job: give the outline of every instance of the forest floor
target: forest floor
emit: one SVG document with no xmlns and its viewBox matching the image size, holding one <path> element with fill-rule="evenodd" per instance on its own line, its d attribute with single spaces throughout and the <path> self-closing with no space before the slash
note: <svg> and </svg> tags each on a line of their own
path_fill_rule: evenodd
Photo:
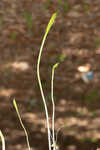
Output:
<svg viewBox="0 0 100 150">
<path fill-rule="evenodd" d="M 55 22 L 48 36 L 43 52 L 40 69 L 42 82 L 50 114 L 51 117 L 52 111 L 50 93 L 51 70 L 54 63 L 60 62 L 60 64 L 56 70 L 54 84 L 54 94 L 56 107 L 55 124 L 55 131 L 61 127 L 65 126 L 59 131 L 57 144 L 61 150 L 96 150 L 100 145 L 100 72 L 100 0 L 94 0 L 96 1 L 88 0 L 81 1 L 76 0 L 60 1 L 40 0 L 1 0 L 0 3 L 0 127 L 5 137 L 7 150 L 16 150 L 27 149 L 27 147 L 24 133 L 19 122 L 18 118 L 12 103 L 13 99 L 15 98 L 25 126 L 29 134 L 30 143 L 32 150 L 43 150 L 48 149 L 47 135 L 45 115 L 37 79 L 36 70 L 37 60 L 41 43 L 46 26 L 52 14 L 57 10 L 58 14 Z M 80 78 L 80 74 L 78 71 L 78 67 L 84 65 L 90 65 L 91 70 L 94 72 L 94 78 L 88 85 Z"/>
</svg>

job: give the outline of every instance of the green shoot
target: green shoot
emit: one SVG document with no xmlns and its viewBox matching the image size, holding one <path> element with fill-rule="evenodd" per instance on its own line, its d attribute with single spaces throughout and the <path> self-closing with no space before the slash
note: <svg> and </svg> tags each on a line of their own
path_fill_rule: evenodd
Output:
<svg viewBox="0 0 100 150">
<path fill-rule="evenodd" d="M 24 13 L 24 17 L 27 23 L 29 29 L 31 30 L 32 28 L 32 16 L 29 12 L 25 11 Z"/>
<path fill-rule="evenodd" d="M 98 46 L 99 48 L 100 44 L 100 38 L 97 38 L 96 41 L 96 46 Z"/>
<path fill-rule="evenodd" d="M 64 1 L 64 5 L 63 6 L 64 12 L 68 12 L 70 9 L 70 4 L 69 6 L 68 2 Z"/>
<path fill-rule="evenodd" d="M 54 77 L 55 69 L 58 67 L 59 63 L 55 63 L 57 64 L 53 65 L 52 69 L 52 73 L 51 86 L 51 96 L 53 108 L 52 121 L 52 136 L 53 140 L 52 138 L 53 142 L 53 146 L 54 144 L 55 145 L 55 134 L 54 130 L 55 116 L 55 109 L 54 96 L 53 92 L 54 90 L 53 91 L 54 84 L 53 86 Z M 57 148 L 54 146 L 53 149 L 55 150 Z"/>
<path fill-rule="evenodd" d="M 62 63 L 67 57 L 67 56 L 63 54 L 62 53 L 59 57 L 59 59 Z"/>
<path fill-rule="evenodd" d="M 16 33 L 12 32 L 10 35 L 10 38 L 14 40 L 15 38 L 16 40 Z"/>
<path fill-rule="evenodd" d="M 21 125 L 24 130 L 26 137 L 27 144 L 28 146 L 28 150 L 31 150 L 29 142 L 28 134 L 24 125 L 20 116 L 20 115 L 17 104 L 14 98 L 13 103 L 13 104 L 15 108 L 17 114 Z"/>
<path fill-rule="evenodd" d="M 44 4 L 44 8 L 45 10 L 48 9 L 52 1 L 51 0 L 47 0 Z"/>
<path fill-rule="evenodd" d="M 56 17 L 56 13 L 54 13 L 51 18 L 47 26 L 43 39 L 41 44 L 38 58 L 37 67 L 37 76 L 39 85 L 42 98 L 45 110 L 46 118 L 47 126 L 48 136 L 48 140 L 49 150 L 51 150 L 51 143 L 50 134 L 50 130 L 49 119 L 47 106 L 44 94 L 41 82 L 40 75 L 40 64 L 41 56 L 45 41 L 48 34 L 53 24 Z"/>
<path fill-rule="evenodd" d="M 84 11 L 86 12 L 90 11 L 89 10 L 88 4 L 84 4 Z"/>
<path fill-rule="evenodd" d="M 0 129 L 0 135 L 2 143 L 2 150 L 5 150 L 5 141 L 2 131 Z"/>
</svg>

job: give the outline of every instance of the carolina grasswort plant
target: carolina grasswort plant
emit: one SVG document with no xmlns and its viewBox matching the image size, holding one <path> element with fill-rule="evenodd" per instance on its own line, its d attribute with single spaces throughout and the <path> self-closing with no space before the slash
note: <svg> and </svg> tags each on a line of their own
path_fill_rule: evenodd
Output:
<svg viewBox="0 0 100 150">
<path fill-rule="evenodd" d="M 52 147 L 54 149 L 52 150 L 56 150 L 57 148 L 56 144 L 57 140 L 57 133 L 55 137 L 55 105 L 54 100 L 53 89 L 54 85 L 53 84 L 54 80 L 54 76 L 55 70 L 59 64 L 60 63 L 55 63 L 57 64 L 53 65 L 52 70 L 51 87 L 51 94 L 52 106 L 53 110 L 52 115 L 52 130 L 50 133 L 50 126 L 49 119 L 49 115 L 47 106 L 46 101 L 44 94 L 41 80 L 40 75 L 40 62 L 43 49 L 47 36 L 54 22 L 56 17 L 56 13 L 54 13 L 51 18 L 47 26 L 42 42 L 40 48 L 37 64 L 37 76 L 39 85 L 42 98 L 44 106 L 46 118 L 47 129 L 48 137 L 48 144 L 49 150 L 51 150 Z M 15 98 L 13 101 L 13 105 L 15 109 L 19 120 L 21 125 L 24 130 L 25 136 L 26 136 L 26 140 L 28 148 L 28 150 L 31 150 L 29 142 L 28 134 L 26 129 L 22 121 L 18 108 Z M 0 135 L 2 143 L 2 150 L 5 150 L 5 140 L 1 130 L 0 131 Z"/>
<path fill-rule="evenodd" d="M 53 139 L 52 138 L 53 142 L 53 145 L 54 145 L 54 142 L 55 144 L 54 131 L 54 114 L 55 108 L 53 96 L 53 92 L 50 93 L 52 93 L 51 97 L 52 96 L 53 109 L 52 124 L 52 134 L 54 135 L 51 135 L 50 130 L 50 126 L 49 119 L 48 110 L 44 94 L 41 81 L 40 76 L 40 63 L 42 52 L 44 45 L 45 42 L 48 34 L 53 24 L 56 17 L 56 13 L 54 13 L 51 18 L 47 26 L 43 39 L 41 44 L 38 58 L 37 67 L 37 74 L 39 85 L 42 98 L 44 106 L 46 117 L 47 128 L 48 134 L 48 142 L 49 150 L 51 150 L 52 145 L 51 140 L 51 136 Z M 54 75 L 54 70 L 57 65 L 56 64 L 53 68 L 53 73 Z M 53 84 L 53 77 L 52 79 L 52 86 Z M 53 147 L 54 150 L 55 150 L 55 146 L 54 146 Z M 53 89 L 52 87 L 51 90 Z"/>
<path fill-rule="evenodd" d="M 55 110 L 54 93 L 54 79 L 55 69 L 58 67 L 59 63 L 54 64 L 52 68 L 51 83 L 51 94 L 52 110 L 52 123 L 51 132 L 50 129 L 49 114 L 47 106 L 46 99 L 45 94 L 44 96 L 43 86 L 40 76 L 40 65 L 42 53 L 46 39 L 49 32 L 56 18 L 56 13 L 54 13 L 51 18 L 48 24 L 44 34 L 43 39 L 41 44 L 39 53 L 38 57 L 37 66 L 37 76 L 39 85 L 42 98 L 44 106 L 45 113 L 46 117 L 46 121 L 48 137 L 48 144 L 49 150 L 57 150 L 57 144 L 56 146 L 58 134 L 61 129 L 67 126 L 65 125 L 64 125 L 57 129 L 56 134 L 55 133 Z M 28 145 L 28 150 L 32 150 L 31 149 L 29 142 L 29 139 L 27 131 L 22 121 L 18 108 L 15 98 L 13 101 L 13 105 L 16 111 L 18 118 L 23 129 L 26 137 L 27 147 Z M 0 131 L 0 136 L 2 144 L 2 150 L 5 150 L 5 139 L 3 134 L 1 130 Z M 30 21 L 30 29 L 32 26 L 32 19 L 31 17 L 27 19 L 27 15 L 26 17 L 27 21 Z M 60 61 L 62 62 L 66 57 L 67 56 L 62 55 Z M 96 44 L 98 47 L 100 44 L 100 39 L 97 39 Z M 90 98 L 94 96 L 96 96 L 96 95 L 95 91 L 94 94 L 92 91 L 92 95 L 91 93 Z M 93 142 L 95 143 L 97 139 L 93 138 L 92 141 Z M 59 0 L 59 3 L 63 2 L 61 1 L 63 0 Z M 15 38 L 15 35 L 13 35 L 12 38 Z M 86 6 L 86 12 L 88 8 Z M 100 150 L 100 148 L 97 148 L 97 150 Z"/>
</svg>

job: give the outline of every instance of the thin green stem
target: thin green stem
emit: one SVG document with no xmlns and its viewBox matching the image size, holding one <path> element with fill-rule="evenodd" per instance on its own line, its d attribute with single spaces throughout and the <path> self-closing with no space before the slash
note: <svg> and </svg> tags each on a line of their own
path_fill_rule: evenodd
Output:
<svg viewBox="0 0 100 150">
<path fill-rule="evenodd" d="M 46 29 L 42 42 L 40 49 L 39 56 L 38 55 L 37 69 L 37 74 L 39 85 L 42 98 L 44 105 L 46 117 L 47 125 L 48 134 L 48 138 L 49 150 L 51 150 L 51 143 L 50 134 L 50 130 L 49 119 L 47 106 L 44 94 L 41 81 L 40 76 L 40 64 L 41 56 L 45 41 L 47 36 L 50 29 L 53 24 L 56 17 L 56 13 L 54 13 L 51 18 Z"/>
<path fill-rule="evenodd" d="M 24 125 L 20 116 L 20 113 L 19 113 L 17 104 L 14 98 L 13 103 L 13 104 L 17 113 L 19 120 L 21 125 L 24 130 L 26 136 L 27 146 L 28 144 L 28 149 L 31 150 L 29 142 L 28 134 Z"/>
<path fill-rule="evenodd" d="M 52 68 L 52 73 L 51 86 L 51 96 L 53 108 L 52 119 L 52 132 L 53 144 L 54 146 L 55 144 L 55 130 L 54 132 L 55 126 L 55 108 L 54 97 L 54 93 L 53 95 L 54 91 L 53 93 L 54 89 L 53 90 L 54 86 L 54 76 L 55 70 L 59 63 L 56 63 Z M 56 150 L 55 145 L 53 148 L 53 150 Z"/>
</svg>

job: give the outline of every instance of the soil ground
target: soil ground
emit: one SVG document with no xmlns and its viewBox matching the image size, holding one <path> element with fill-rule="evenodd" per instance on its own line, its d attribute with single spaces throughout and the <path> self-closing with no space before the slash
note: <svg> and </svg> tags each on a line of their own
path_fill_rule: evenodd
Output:
<svg viewBox="0 0 100 150">
<path fill-rule="evenodd" d="M 6 148 L 9 150 L 16 150 L 27 149 L 25 137 L 23 130 L 20 125 L 19 121 L 12 103 L 13 99 L 16 99 L 24 124 L 29 134 L 30 143 L 32 150 L 41 150 L 48 149 L 46 123 L 44 109 L 37 80 L 36 71 L 36 65 L 40 46 L 46 26 L 52 14 L 57 10 L 58 14 L 54 25 L 48 36 L 43 52 L 40 71 L 41 73 L 41 78 L 47 101 L 50 116 L 52 112 L 50 94 L 50 89 L 51 69 L 54 64 L 59 61 L 61 62 L 59 66 L 56 70 L 54 84 L 54 92 L 56 108 L 55 125 L 55 132 L 59 128 L 63 126 L 58 135 L 58 139 L 57 143 L 60 149 L 65 150 L 94 150 L 100 147 L 100 74 L 100 4 L 100 0 L 91 1 L 93 0 L 80 0 L 57 1 L 33 0 L 1 0 L 0 3 L 0 128 L 5 136 L 6 144 Z M 77 69 L 79 66 L 89 64 L 94 73 L 94 79 L 88 84 L 83 82 Z"/>
</svg>

